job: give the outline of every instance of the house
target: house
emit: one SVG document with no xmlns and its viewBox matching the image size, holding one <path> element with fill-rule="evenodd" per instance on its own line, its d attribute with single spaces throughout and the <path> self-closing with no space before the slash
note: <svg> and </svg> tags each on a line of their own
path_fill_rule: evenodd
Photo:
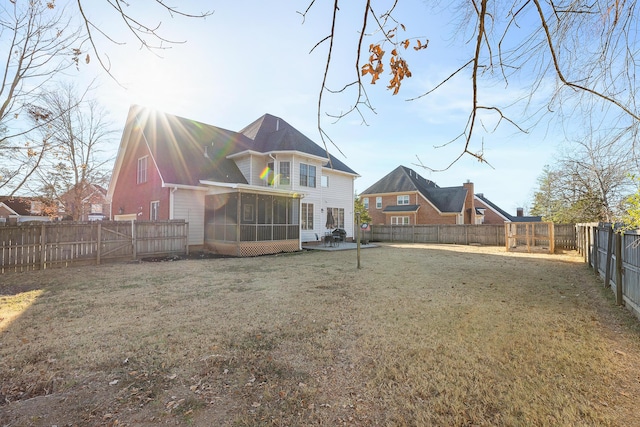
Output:
<svg viewBox="0 0 640 427">
<path fill-rule="evenodd" d="M 399 166 L 360 194 L 362 200 L 372 219 L 372 224 L 401 225 L 430 224 L 496 224 L 515 221 L 513 217 L 492 203 L 481 194 L 474 194 L 474 183 L 466 182 L 462 186 L 450 187 L 440 187 L 432 181 L 426 179 L 410 168 L 403 166 Z M 533 217 L 521 217 L 525 220 Z"/>
<path fill-rule="evenodd" d="M 486 198 L 482 192 L 475 195 L 475 204 L 476 210 L 480 209 L 484 209 L 484 219 L 483 224 L 502 224 L 506 222 L 542 222 L 542 216 L 524 216 L 524 208 L 517 208 L 515 216 L 508 213 Z"/>
<path fill-rule="evenodd" d="M 0 225 L 8 224 L 13 225 L 23 222 L 34 221 L 42 221 L 46 222 L 51 221 L 52 217 L 48 214 L 51 210 L 45 202 L 38 198 L 17 196 L 6 197 L 0 197 Z"/>
<path fill-rule="evenodd" d="M 107 189 L 99 185 L 89 183 L 84 185 L 79 184 L 73 187 L 59 198 L 59 205 L 58 216 L 63 219 L 67 219 L 81 221 L 86 221 L 102 219 L 109 219 L 110 209 L 110 205 L 107 199 Z"/>
<path fill-rule="evenodd" d="M 237 256 L 248 256 L 300 250 L 303 242 L 316 241 L 327 231 L 334 228 L 345 229 L 348 237 L 353 237 L 353 201 L 355 172 L 281 118 L 266 114 L 237 132 L 133 105 L 127 118 L 107 195 L 114 220 L 186 220 L 189 224 L 189 245 L 206 248 L 222 254 Z"/>
</svg>

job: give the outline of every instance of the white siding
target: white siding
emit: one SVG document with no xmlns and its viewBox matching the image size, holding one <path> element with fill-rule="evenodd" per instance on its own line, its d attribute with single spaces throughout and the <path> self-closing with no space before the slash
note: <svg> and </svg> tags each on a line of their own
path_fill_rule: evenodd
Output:
<svg viewBox="0 0 640 427">
<path fill-rule="evenodd" d="M 204 245 L 204 216 L 205 192 L 201 191 L 178 189 L 172 193 L 172 208 L 170 214 L 170 219 L 185 219 L 189 224 L 189 245 Z"/>
<path fill-rule="evenodd" d="M 246 156 L 248 157 L 234 159 L 235 162 L 237 166 L 247 181 L 248 182 L 250 182 L 251 174 L 251 157 Z"/>
<path fill-rule="evenodd" d="M 354 178 L 353 176 L 335 172 L 330 169 L 322 169 L 320 162 L 308 161 L 297 157 L 292 168 L 292 182 L 294 189 L 306 194 L 302 202 L 314 204 L 314 230 L 309 230 L 301 231 L 301 241 L 316 241 L 316 233 L 321 239 L 326 230 L 327 207 L 344 209 L 345 221 L 345 229 L 347 232 L 347 237 L 354 237 Z M 300 163 L 304 163 L 316 166 L 316 188 L 303 187 L 299 185 Z M 328 176 L 328 187 L 321 187 L 321 175 Z"/>
</svg>

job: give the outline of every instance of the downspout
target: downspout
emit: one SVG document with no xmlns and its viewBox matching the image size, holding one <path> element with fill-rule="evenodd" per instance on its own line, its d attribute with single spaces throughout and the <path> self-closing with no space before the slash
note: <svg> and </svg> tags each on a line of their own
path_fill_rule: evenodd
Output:
<svg viewBox="0 0 640 427">
<path fill-rule="evenodd" d="M 277 175 L 276 172 L 276 167 L 279 171 L 279 165 L 277 165 L 277 159 L 270 153 L 269 152 L 269 156 L 273 161 L 274 165 L 274 169 L 273 174 L 274 172 L 274 181 L 273 179 L 274 184 L 273 187 L 276 188 L 278 187 L 277 184 L 279 181 L 280 180 L 276 180 Z"/>
<path fill-rule="evenodd" d="M 174 198 L 174 194 L 177 190 L 179 188 L 175 187 L 172 187 L 170 191 L 170 198 L 169 203 L 170 201 L 169 212 L 169 220 L 173 220 L 174 218 L 174 203 L 175 205 Z"/>
</svg>

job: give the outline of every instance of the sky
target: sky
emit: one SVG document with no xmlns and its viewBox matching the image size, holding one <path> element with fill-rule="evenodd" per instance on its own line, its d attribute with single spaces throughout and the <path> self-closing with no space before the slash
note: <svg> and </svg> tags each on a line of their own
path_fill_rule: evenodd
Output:
<svg viewBox="0 0 640 427">
<path fill-rule="evenodd" d="M 108 110 L 118 135 L 106 148 L 106 154 L 114 159 L 130 105 L 137 104 L 223 128 L 238 131 L 266 113 L 280 117 L 322 146 L 318 128 L 318 99 L 326 62 L 327 44 L 315 45 L 329 34 L 333 1 L 318 0 L 304 17 L 300 14 L 308 5 L 307 1 L 236 0 L 179 2 L 182 10 L 189 12 L 213 11 L 206 19 L 172 18 L 158 8 L 142 9 L 145 22 L 161 24 L 160 33 L 170 39 L 186 41 L 155 54 L 139 47 L 109 9 L 92 1 L 87 13 L 94 22 L 125 44 L 119 45 L 97 38 L 98 49 L 112 62 L 111 72 L 117 81 L 105 75 L 94 60 L 68 76 L 83 85 L 98 76 L 93 96 Z M 336 121 L 326 115 L 348 111 L 355 101 L 353 92 L 326 94 L 321 112 L 322 128 L 330 137 L 328 150 L 360 175 L 355 182 L 356 193 L 360 193 L 400 165 L 410 167 L 441 187 L 460 186 L 467 181 L 474 182 L 475 190 L 511 214 L 519 207 L 530 208 L 537 180 L 545 164 L 550 164 L 563 137 L 544 121 L 525 134 L 503 121 L 495 132 L 478 132 L 473 152 L 483 148 L 488 165 L 466 155 L 444 171 L 434 172 L 421 166 L 444 169 L 461 154 L 462 143 L 453 139 L 462 132 L 467 120 L 471 98 L 471 82 L 468 76 L 460 76 L 431 95 L 412 101 L 407 100 L 424 94 L 471 57 L 456 43 L 465 36 L 455 31 L 454 17 L 447 12 L 437 13 L 419 1 L 400 1 L 395 17 L 406 27 L 406 35 L 429 39 L 429 48 L 416 52 L 409 49 L 405 55 L 414 76 L 405 80 L 397 96 L 386 89 L 386 75 L 375 85 L 367 85 L 366 90 L 375 112 L 364 108 Z M 356 66 L 355 47 L 361 15 L 352 2 L 344 2 L 339 14 L 338 33 L 329 80 L 332 88 L 337 89 L 354 80 Z M 506 104 L 522 95 L 517 88 L 502 84 L 487 88 L 483 94 L 485 102 Z M 495 116 L 483 122 L 489 130 L 496 124 Z"/>
</svg>

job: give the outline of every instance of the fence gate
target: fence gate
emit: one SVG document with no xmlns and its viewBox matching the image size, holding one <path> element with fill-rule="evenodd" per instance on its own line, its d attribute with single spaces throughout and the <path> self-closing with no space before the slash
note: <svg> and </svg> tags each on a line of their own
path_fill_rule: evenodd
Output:
<svg viewBox="0 0 640 427">
<path fill-rule="evenodd" d="M 514 252 L 526 251 L 527 252 L 547 252 L 551 254 L 555 253 L 555 247 L 554 224 L 551 222 L 512 222 L 510 223 L 505 223 L 505 234 L 506 250 Z"/>
</svg>

